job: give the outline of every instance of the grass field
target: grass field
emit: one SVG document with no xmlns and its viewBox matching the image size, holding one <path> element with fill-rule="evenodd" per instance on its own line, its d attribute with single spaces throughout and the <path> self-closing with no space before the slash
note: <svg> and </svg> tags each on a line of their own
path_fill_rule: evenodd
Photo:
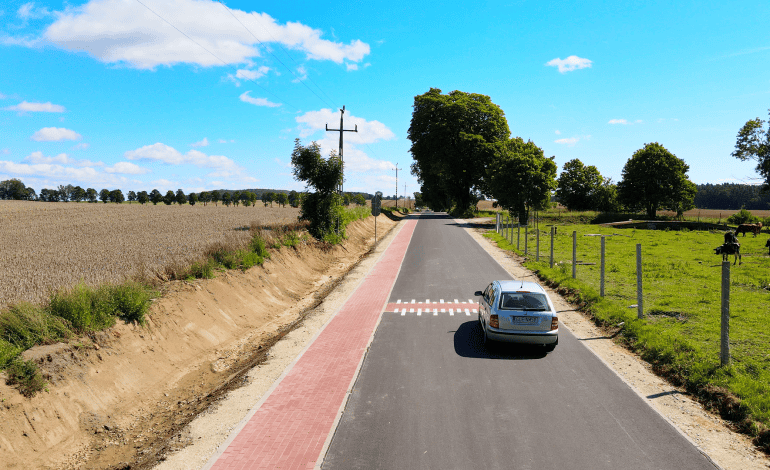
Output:
<svg viewBox="0 0 770 470">
<path fill-rule="evenodd" d="M 624 322 L 623 335 L 630 344 L 661 371 L 676 381 L 680 381 L 708 402 L 725 389 L 738 398 L 740 404 L 727 413 L 733 419 L 749 418 L 742 425 L 751 434 L 758 435 L 770 425 L 770 327 L 766 318 L 770 313 L 770 257 L 764 245 L 768 238 L 764 233 L 758 237 L 740 237 L 743 265 L 731 266 L 730 339 L 732 366 L 720 368 L 720 308 L 721 256 L 714 255 L 713 249 L 723 243 L 723 232 L 664 231 L 605 228 L 597 225 L 559 225 L 554 245 L 555 269 L 549 269 L 550 236 L 545 225 L 540 237 L 540 262 L 535 261 L 536 237 L 533 229 L 528 240 L 529 256 L 525 265 L 559 284 L 578 291 L 596 318 L 607 325 L 614 326 Z M 636 303 L 636 244 L 641 244 L 645 319 L 636 321 L 636 308 L 628 308 Z M 606 298 L 599 300 L 600 235 L 606 235 Z M 577 281 L 572 279 L 572 231 L 577 232 Z M 514 228 L 513 245 L 509 244 L 493 231 L 487 234 L 505 248 L 516 249 L 516 232 Z M 524 254 L 523 230 L 518 252 Z M 765 430 L 763 439 L 770 438 Z"/>
<path fill-rule="evenodd" d="M 248 227 L 252 224 L 283 224 L 296 221 L 300 210 L 292 208 L 265 207 L 260 204 L 253 207 L 230 207 L 198 204 L 194 206 L 85 203 L 47 203 L 23 201 L 0 201 L 0 308 L 22 301 L 37 303 L 46 300 L 51 291 L 76 284 L 81 281 L 90 286 L 97 286 L 107 282 L 118 282 L 142 269 L 149 273 L 173 263 L 184 264 L 199 258 L 206 247 L 228 239 L 248 237 Z"/>
</svg>

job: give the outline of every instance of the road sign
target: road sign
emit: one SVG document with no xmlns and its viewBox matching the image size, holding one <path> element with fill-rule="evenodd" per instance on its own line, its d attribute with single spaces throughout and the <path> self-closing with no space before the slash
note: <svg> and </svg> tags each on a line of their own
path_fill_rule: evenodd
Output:
<svg viewBox="0 0 770 470">
<path fill-rule="evenodd" d="M 382 192 L 378 191 L 375 195 L 372 200 L 372 208 L 371 212 L 374 217 L 375 215 L 375 217 L 379 215 L 381 211 L 381 204 Z"/>
</svg>

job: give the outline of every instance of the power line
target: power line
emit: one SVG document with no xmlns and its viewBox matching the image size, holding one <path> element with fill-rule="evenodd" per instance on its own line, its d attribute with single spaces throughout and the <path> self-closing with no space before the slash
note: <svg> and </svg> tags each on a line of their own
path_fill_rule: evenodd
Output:
<svg viewBox="0 0 770 470">
<path fill-rule="evenodd" d="M 135 0 L 166 23 L 172 27 L 191 41 L 200 47 L 221 62 L 226 66 L 231 66 L 215 54 L 189 36 L 170 22 L 164 18 L 145 4 L 140 0 Z M 245 78 L 250 81 L 267 93 L 271 95 L 279 101 L 285 101 L 272 92 L 263 87 L 253 80 L 247 77 Z M 295 110 L 299 111 L 299 109 L 287 102 L 287 105 Z"/>
<path fill-rule="evenodd" d="M 313 90 L 285 64 L 263 44 L 261 40 L 245 25 L 237 18 L 229 7 L 228 7 L 220 0 L 219 2 L 233 17 L 238 23 L 257 40 L 260 45 L 264 47 L 267 52 L 271 55 L 293 75 L 301 83 L 312 93 L 327 105 L 334 107 L 334 105 L 330 103 L 325 100 Z"/>
<path fill-rule="evenodd" d="M 295 63 L 298 67 L 301 66 L 294 58 L 281 44 L 270 32 L 268 28 L 264 27 L 264 26 L 258 16 L 252 10 L 252 14 L 257 20 L 263 28 L 271 37 L 278 46 L 285 54 L 288 57 Z M 336 100 L 329 96 L 318 84 L 313 81 L 311 77 L 307 76 L 307 79 L 311 81 L 323 94 L 333 102 L 336 102 Z"/>
</svg>

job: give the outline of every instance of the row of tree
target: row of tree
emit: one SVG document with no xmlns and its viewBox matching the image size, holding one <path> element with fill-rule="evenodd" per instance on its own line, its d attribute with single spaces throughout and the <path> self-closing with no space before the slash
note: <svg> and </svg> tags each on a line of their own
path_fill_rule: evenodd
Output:
<svg viewBox="0 0 770 470">
<path fill-rule="evenodd" d="M 644 210 L 651 219 L 658 210 L 671 210 L 680 213 L 692 208 L 696 187 L 687 177 L 688 165 L 657 143 L 651 143 L 634 153 L 624 167 L 621 181 L 616 185 L 601 176 L 595 166 L 586 166 L 578 160 L 567 161 L 558 180 L 555 157 L 545 157 L 541 148 L 519 137 L 511 137 L 507 121 L 501 108 L 484 95 L 454 91 L 444 96 L 439 89 L 433 88 L 426 93 L 415 97 L 411 124 L 408 133 L 414 162 L 410 168 L 421 184 L 420 200 L 436 210 L 452 209 L 457 216 L 470 213 L 478 200 L 486 196 L 497 200 L 498 205 L 508 210 L 524 224 L 531 210 L 543 210 L 550 204 L 552 193 L 556 190 L 557 198 L 570 209 L 583 210 L 589 209 L 609 211 L 627 210 L 632 211 Z"/>
<path fill-rule="evenodd" d="M 752 185 L 727 183 L 717 185 L 711 184 L 697 185 L 697 192 L 695 198 L 695 203 L 696 207 L 706 209 L 739 209 L 744 208 L 748 210 L 766 210 L 770 209 L 770 191 L 764 191 L 760 185 Z"/>
<path fill-rule="evenodd" d="M 84 189 L 79 186 L 61 185 L 56 189 L 43 189 L 38 196 L 34 189 L 25 186 L 23 182 L 17 179 L 0 181 L 0 199 L 27 200 L 36 200 L 44 202 L 84 202 L 122 203 L 126 201 L 144 204 L 151 203 L 155 205 L 162 203 L 167 205 L 176 204 L 187 204 L 194 205 L 198 203 L 205 205 L 212 202 L 216 205 L 220 202 L 227 206 L 233 205 L 256 206 L 256 201 L 261 200 L 265 207 L 274 203 L 284 207 L 288 204 L 295 208 L 300 206 L 305 193 L 291 191 L 287 193 L 278 191 L 264 191 L 259 198 L 256 193 L 248 190 L 238 191 L 216 190 L 185 194 L 181 188 L 175 192 L 168 190 L 165 195 L 156 189 L 149 192 L 145 191 L 134 192 L 130 190 L 125 196 L 120 189 L 109 190 L 105 188 L 98 192 L 93 188 Z M 354 203 L 358 205 L 366 205 L 366 200 L 361 192 L 356 194 L 346 193 L 342 197 L 342 201 L 347 205 Z"/>
</svg>

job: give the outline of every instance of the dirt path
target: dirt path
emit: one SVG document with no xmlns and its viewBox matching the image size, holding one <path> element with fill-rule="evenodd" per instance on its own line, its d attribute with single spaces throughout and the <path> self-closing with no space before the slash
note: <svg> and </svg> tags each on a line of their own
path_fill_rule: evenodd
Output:
<svg viewBox="0 0 770 470">
<path fill-rule="evenodd" d="M 602 360 L 656 410 L 715 462 L 725 470 L 749 470 L 770 468 L 770 458 L 756 449 L 747 436 L 733 431 L 727 422 L 707 411 L 684 390 L 673 386 L 653 373 L 648 363 L 615 342 L 583 313 L 579 312 L 552 289 L 547 289 L 559 312 L 559 320 L 579 339 Z M 511 252 L 503 250 L 482 235 L 487 229 L 466 228 L 473 238 L 515 278 L 537 280 L 535 275 L 521 265 L 522 258 Z"/>
</svg>

